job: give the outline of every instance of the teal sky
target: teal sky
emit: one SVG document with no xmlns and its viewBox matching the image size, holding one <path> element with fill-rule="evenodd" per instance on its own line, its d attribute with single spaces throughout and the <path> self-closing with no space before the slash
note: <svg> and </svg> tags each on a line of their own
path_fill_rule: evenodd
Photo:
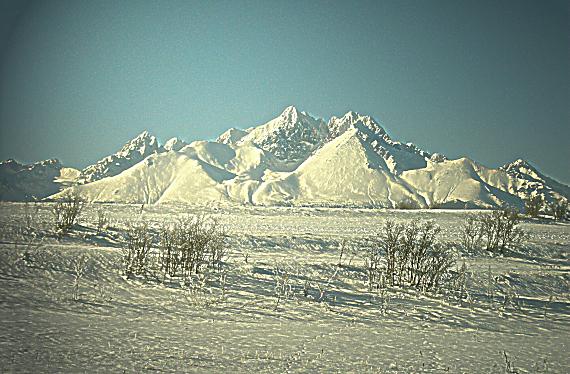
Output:
<svg viewBox="0 0 570 374">
<path fill-rule="evenodd" d="M 163 142 L 173 135 L 187 140 L 212 139 L 229 127 L 245 128 L 262 123 L 278 115 L 284 107 L 292 104 L 324 119 L 351 110 L 370 115 L 381 121 L 394 139 L 413 142 L 428 151 L 444 153 L 450 157 L 467 156 L 493 168 L 521 156 L 560 181 L 570 184 L 570 3 L 566 1 L 456 1 L 268 1 L 0 1 L 0 159 L 13 158 L 26 162 L 56 157 L 69 166 L 82 167 L 115 151 L 125 142 L 147 128 Z"/>
</svg>

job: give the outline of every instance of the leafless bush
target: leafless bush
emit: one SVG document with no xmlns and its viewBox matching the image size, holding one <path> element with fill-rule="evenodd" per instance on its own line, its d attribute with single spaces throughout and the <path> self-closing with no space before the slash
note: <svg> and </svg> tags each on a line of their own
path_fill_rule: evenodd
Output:
<svg viewBox="0 0 570 374">
<path fill-rule="evenodd" d="M 474 216 L 469 216 L 464 223 L 462 231 L 462 244 L 465 249 L 470 250 L 481 248 L 491 252 L 504 254 L 506 250 L 514 247 L 522 242 L 525 237 L 524 232 L 518 226 L 520 222 L 520 217 L 517 211 L 509 209 L 504 209 Z"/>
<path fill-rule="evenodd" d="M 465 300 L 470 300 L 470 296 L 468 291 L 467 284 L 468 270 L 467 265 L 464 261 L 462 265 L 458 270 L 455 275 L 454 280 L 454 284 L 453 288 L 458 294 L 459 299 L 462 300 L 467 299 Z"/>
<path fill-rule="evenodd" d="M 68 232 L 73 226 L 76 223 L 79 216 L 84 207 L 85 203 L 78 189 L 68 189 L 61 198 L 56 201 L 52 209 L 56 231 L 58 234 L 62 235 Z"/>
<path fill-rule="evenodd" d="M 97 211 L 97 234 L 101 234 L 104 230 L 108 228 L 109 222 L 109 217 L 107 213 L 105 212 L 103 208 L 99 208 Z"/>
<path fill-rule="evenodd" d="M 276 311 L 282 299 L 286 299 L 292 295 L 293 295 L 293 288 L 290 276 L 287 270 L 283 266 L 276 264 L 272 271 L 275 284 L 274 289 L 276 300 L 276 304 L 274 308 Z"/>
<path fill-rule="evenodd" d="M 87 269 L 88 262 L 88 258 L 83 254 L 78 256 L 72 260 L 72 273 L 74 277 L 72 293 L 72 297 L 74 301 L 79 301 L 79 292 L 80 282 L 84 275 Z"/>
<path fill-rule="evenodd" d="M 153 239 L 147 223 L 143 221 L 141 221 L 129 226 L 126 233 L 127 247 L 123 251 L 123 265 L 124 274 L 129 277 L 136 275 L 145 274 L 148 270 L 149 257 Z"/>
<path fill-rule="evenodd" d="M 395 209 L 406 210 L 411 210 L 418 209 L 420 208 L 418 204 L 415 202 L 411 200 L 404 200 L 395 204 Z"/>
<path fill-rule="evenodd" d="M 183 282 L 185 286 L 185 297 L 187 302 L 194 306 L 206 307 L 210 305 L 217 300 L 212 297 L 211 290 L 207 286 L 210 279 L 210 275 L 207 271 L 202 273 L 197 274 L 193 277 L 184 278 Z"/>
<path fill-rule="evenodd" d="M 30 203 L 26 202 L 24 208 L 24 226 L 26 230 L 31 231 L 37 226 L 37 219 L 39 212 L 39 205 L 34 202 L 32 206 Z"/>
<path fill-rule="evenodd" d="M 200 217 L 187 216 L 180 218 L 175 224 L 166 224 L 159 231 L 158 257 L 161 271 L 173 277 L 179 275 L 186 277 L 194 273 L 198 273 L 204 265 L 219 270 L 223 260 L 227 253 L 227 249 L 225 245 L 225 235 L 217 220 Z"/>
<path fill-rule="evenodd" d="M 45 256 L 49 254 L 43 244 L 43 238 L 38 239 L 34 234 L 28 237 L 16 238 L 14 245 L 15 250 L 9 253 L 14 255 L 11 265 L 18 266 L 22 264 L 28 267 L 35 267 L 40 266 L 43 261 L 41 254 Z"/>
<path fill-rule="evenodd" d="M 511 359 L 508 356 L 506 352 L 506 351 L 503 350 L 504 364 L 505 364 L 504 371 L 507 374 L 518 374 L 519 372 L 514 366 Z"/>
<path fill-rule="evenodd" d="M 540 213 L 544 206 L 544 201 L 542 196 L 537 194 L 538 195 L 532 195 L 527 198 L 524 200 L 525 208 L 525 214 L 526 214 L 531 217 L 538 217 Z"/>
<path fill-rule="evenodd" d="M 479 248 L 480 248 L 484 232 L 483 231 L 482 217 L 470 214 L 466 219 L 462 226 L 461 237 L 461 241 L 463 248 L 470 252 Z"/>
<path fill-rule="evenodd" d="M 415 220 L 405 225 L 387 221 L 378 237 L 372 239 L 372 245 L 365 250 L 365 260 L 370 289 L 374 285 L 381 288 L 385 283 L 391 286 L 396 285 L 410 286 L 421 289 L 438 289 L 443 279 L 450 276 L 450 270 L 455 264 L 455 260 L 450 251 L 436 242 L 436 238 L 440 230 L 432 221 L 422 222 Z"/>
<path fill-rule="evenodd" d="M 368 286 L 369 290 L 371 290 L 375 287 L 379 287 L 379 281 L 381 272 L 382 264 L 382 247 L 375 242 L 372 242 L 372 244 L 364 248 L 364 260 Z"/>
<path fill-rule="evenodd" d="M 123 260 L 124 272 L 126 276 L 155 274 L 158 272 L 171 277 L 181 276 L 186 284 L 191 284 L 191 275 L 200 273 L 205 266 L 219 271 L 222 263 L 227 253 L 227 249 L 225 245 L 225 234 L 216 220 L 203 217 L 185 216 L 172 223 L 166 223 L 160 227 L 156 236 L 152 234 L 147 223 L 143 221 L 128 226 L 126 236 L 126 247 L 123 252 Z"/>
<path fill-rule="evenodd" d="M 245 264 L 249 264 L 248 263 L 250 255 L 250 251 L 247 249 L 242 249 L 241 252 L 240 252 L 244 260 Z"/>
<path fill-rule="evenodd" d="M 503 254 L 507 248 L 511 248 L 520 243 L 524 238 L 524 234 L 522 230 L 517 227 L 520 221 L 520 215 L 514 210 L 505 209 L 507 210 L 492 211 L 492 213 L 484 216 L 483 221 L 483 226 L 485 243 L 485 249 L 492 252 L 496 252 L 498 251 Z"/>
<path fill-rule="evenodd" d="M 549 209 L 551 213 L 555 220 L 560 221 L 566 219 L 568 212 L 568 201 L 566 200 L 560 200 L 553 203 L 549 206 Z"/>
</svg>

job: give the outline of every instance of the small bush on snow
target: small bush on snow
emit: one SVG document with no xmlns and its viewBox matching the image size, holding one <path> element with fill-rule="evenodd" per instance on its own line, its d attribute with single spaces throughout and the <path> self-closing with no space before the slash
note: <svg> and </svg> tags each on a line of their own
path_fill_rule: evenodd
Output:
<svg viewBox="0 0 570 374">
<path fill-rule="evenodd" d="M 560 200 L 550 205 L 549 209 L 551 213 L 555 220 L 560 221 L 564 220 L 567 216 L 568 212 L 568 201 L 566 200 Z"/>
<path fill-rule="evenodd" d="M 186 216 L 181 218 L 173 224 L 165 224 L 159 232 L 158 258 L 161 270 L 170 276 L 182 275 L 184 277 L 200 272 L 201 268 L 205 265 L 218 270 L 227 252 L 225 245 L 225 235 L 221 227 L 216 220 L 200 216 L 196 217 Z"/>
<path fill-rule="evenodd" d="M 68 189 L 61 198 L 56 201 L 52 209 L 56 231 L 60 235 L 67 233 L 75 224 L 80 214 L 84 207 L 85 202 L 78 189 Z"/>
<path fill-rule="evenodd" d="M 126 247 L 123 251 L 123 259 L 124 273 L 128 276 L 146 274 L 153 270 L 159 271 L 165 275 L 172 277 L 180 276 L 187 280 L 192 274 L 197 274 L 206 266 L 220 271 L 222 262 L 228 252 L 225 243 L 225 234 L 221 227 L 216 220 L 200 216 L 183 216 L 173 223 L 165 223 L 158 231 L 156 235 L 151 232 L 147 222 L 141 221 L 128 227 L 126 234 Z"/>
<path fill-rule="evenodd" d="M 462 228 L 461 238 L 463 247 L 469 251 L 482 248 L 490 252 L 504 254 L 507 249 L 511 249 L 522 242 L 526 238 L 523 230 L 518 227 L 520 220 L 520 216 L 517 211 L 509 209 L 504 209 L 478 215 L 472 215 L 467 218 Z"/>
<path fill-rule="evenodd" d="M 135 275 L 144 274 L 148 269 L 149 258 L 153 239 L 148 226 L 146 222 L 141 221 L 130 225 L 127 229 L 126 236 L 127 246 L 123 251 L 123 258 L 124 274 L 128 277 Z"/>
<path fill-rule="evenodd" d="M 369 288 L 387 285 L 394 285 L 409 286 L 425 290 L 438 289 L 442 281 L 451 277 L 450 269 L 455 265 L 455 259 L 451 251 L 436 242 L 440 228 L 430 221 L 424 222 L 415 220 L 405 225 L 387 221 L 378 235 L 370 240 L 369 244 L 365 251 L 365 261 L 368 278 Z"/>
</svg>

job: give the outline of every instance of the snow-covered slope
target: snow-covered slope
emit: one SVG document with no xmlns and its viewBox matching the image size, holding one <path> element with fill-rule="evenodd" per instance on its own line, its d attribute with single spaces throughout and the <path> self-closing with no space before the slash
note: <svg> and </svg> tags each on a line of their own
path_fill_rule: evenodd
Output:
<svg viewBox="0 0 570 374">
<path fill-rule="evenodd" d="M 102 178 L 81 187 L 89 199 L 100 201 L 151 203 L 162 202 L 208 203 L 213 201 L 231 204 L 356 206 L 413 207 L 493 208 L 507 205 L 522 207 L 522 198 L 538 193 L 545 194 L 548 201 L 568 197 L 570 188 L 543 175 L 522 160 L 498 169 L 487 168 L 467 158 L 451 160 L 438 153 L 429 154 L 410 143 L 403 143 L 392 139 L 377 120 L 351 111 L 340 117 L 332 117 L 327 123 L 291 106 L 274 119 L 262 125 L 244 130 L 230 129 L 218 137 L 217 141 L 196 141 L 188 145 L 176 138 L 169 140 L 163 148 L 146 132 L 127 144 L 120 152 L 105 159 L 84 171 L 83 175 L 92 176 L 87 181 Z"/>
<path fill-rule="evenodd" d="M 81 190 L 87 199 L 94 201 L 140 203 L 149 203 L 183 201 L 193 203 L 205 203 L 215 201 L 248 201 L 251 193 L 247 192 L 252 184 L 256 185 L 271 161 L 272 157 L 259 148 L 248 146 L 237 147 L 216 142 L 196 141 L 179 150 L 152 154 L 136 165 L 115 176 L 106 178 L 81 186 Z"/>
<path fill-rule="evenodd" d="M 143 161 L 119 174 L 81 186 L 81 191 L 85 198 L 91 201 L 120 202 L 133 203 L 151 203 L 175 201 L 184 201 L 202 203 L 224 199 L 224 188 L 220 185 L 223 180 L 233 178 L 234 175 L 209 164 L 183 152 L 165 152 L 152 154 Z"/>
<path fill-rule="evenodd" d="M 83 169 L 79 179 L 80 183 L 90 183 L 108 177 L 116 175 L 140 162 L 148 156 L 159 151 L 159 147 L 157 139 L 145 131 L 127 143 L 116 153 L 106 157 L 92 165 Z"/>
<path fill-rule="evenodd" d="M 500 188 L 510 182 L 507 174 L 500 170 L 487 168 L 467 158 L 461 158 L 456 160 L 446 160 L 438 162 L 429 162 L 427 167 L 403 172 L 401 176 L 410 186 L 425 198 L 427 203 L 432 207 L 467 208 L 479 207 L 484 208 L 507 206 L 521 207 L 521 200 Z"/>
<path fill-rule="evenodd" d="M 0 162 L 0 200 L 15 201 L 31 201 L 41 199 L 51 195 L 59 191 L 62 186 L 65 187 L 73 184 L 79 175 L 79 171 L 75 169 L 63 167 L 61 163 L 55 159 L 51 159 L 38 162 L 31 164 L 22 164 L 12 159 Z"/>
<path fill-rule="evenodd" d="M 383 160 L 386 167 L 394 174 L 398 174 L 405 170 L 416 169 L 427 166 L 427 161 L 432 155 L 418 148 L 410 142 L 406 144 L 392 140 L 381 125 L 370 116 L 363 116 L 351 111 L 346 114 L 342 118 L 332 117 L 328 124 L 329 131 L 328 140 L 334 139 L 346 131 L 353 128 L 357 129 L 355 135 L 359 137 L 363 142 L 368 144 L 372 151 L 378 155 Z"/>
<path fill-rule="evenodd" d="M 308 205 L 355 205 L 395 207 L 404 202 L 417 207 L 426 207 L 424 199 L 412 190 L 407 184 L 391 171 L 385 160 L 379 155 L 373 145 L 368 142 L 368 132 L 363 133 L 359 126 L 351 126 L 340 135 L 327 143 L 293 172 L 289 174 L 284 174 L 282 178 L 264 183 L 253 196 L 255 203 L 270 205 L 285 203 Z"/>
</svg>

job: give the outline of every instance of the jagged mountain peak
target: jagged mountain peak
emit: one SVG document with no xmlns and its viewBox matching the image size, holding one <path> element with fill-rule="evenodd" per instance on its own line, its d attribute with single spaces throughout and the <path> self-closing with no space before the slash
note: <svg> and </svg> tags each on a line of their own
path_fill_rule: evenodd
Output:
<svg viewBox="0 0 570 374">
<path fill-rule="evenodd" d="M 306 126 L 310 126 L 314 124 L 323 122 L 322 119 L 315 118 L 305 111 L 301 111 L 296 107 L 292 105 L 286 107 L 278 117 L 268 123 L 274 122 L 283 125 L 288 125 L 293 126 L 297 125 Z"/>
<path fill-rule="evenodd" d="M 533 179 L 540 180 L 544 180 L 545 176 L 540 173 L 537 169 L 526 160 L 519 158 L 515 160 L 500 167 L 499 169 L 503 170 L 508 173 L 514 176 L 521 177 L 523 176 L 528 179 L 529 177 Z"/>
<path fill-rule="evenodd" d="M 329 133 L 327 139 L 330 140 L 335 138 L 341 135 L 350 128 L 356 128 L 363 132 L 387 135 L 380 123 L 370 116 L 366 115 L 361 115 L 353 111 L 349 111 L 341 117 L 332 116 L 327 125 Z"/>
<path fill-rule="evenodd" d="M 117 151 L 117 155 L 124 157 L 129 157 L 131 153 L 136 152 L 140 153 L 142 155 L 147 153 L 147 148 L 150 148 L 151 150 L 158 149 L 158 142 L 155 136 L 151 135 L 147 130 L 145 130 L 124 145 L 118 153 Z"/>
<path fill-rule="evenodd" d="M 239 145 L 248 144 L 252 144 L 275 155 L 278 159 L 290 161 L 300 160 L 305 158 L 312 152 L 322 145 L 328 133 L 326 123 L 321 119 L 317 119 L 313 117 L 305 112 L 300 112 L 293 106 L 289 106 L 277 117 L 270 121 L 254 128 L 238 142 Z"/>
<path fill-rule="evenodd" d="M 80 183 L 88 183 L 108 177 L 116 175 L 138 163 L 151 154 L 159 152 L 160 149 L 157 138 L 145 130 L 134 138 L 123 145 L 121 149 L 117 152 L 100 160 L 94 164 L 87 167 L 82 170 L 79 180 Z"/>
<path fill-rule="evenodd" d="M 519 158 L 511 162 L 507 163 L 501 167 L 500 168 L 504 170 L 511 170 L 515 169 L 519 170 L 523 168 L 531 170 L 535 170 L 537 169 L 528 162 L 528 161 L 521 158 Z"/>
<path fill-rule="evenodd" d="M 219 136 L 216 140 L 216 142 L 224 144 L 229 144 L 227 145 L 235 144 L 248 134 L 248 130 L 243 130 L 232 127 L 227 130 Z"/>
<path fill-rule="evenodd" d="M 286 120 L 290 122 L 296 122 L 299 114 L 299 112 L 295 106 L 291 105 L 284 109 L 280 116 Z"/>
<path fill-rule="evenodd" d="M 165 151 L 178 151 L 180 150 L 187 145 L 188 145 L 188 143 L 181 139 L 177 137 L 173 137 L 166 141 L 163 147 Z"/>
<path fill-rule="evenodd" d="M 542 196 L 545 201 L 550 202 L 563 198 L 570 199 L 570 187 L 553 179 L 542 173 L 528 161 L 521 158 L 515 160 L 500 167 L 499 170 L 503 171 L 513 179 L 517 181 L 516 187 L 512 192 L 522 198 L 537 194 Z"/>
</svg>

